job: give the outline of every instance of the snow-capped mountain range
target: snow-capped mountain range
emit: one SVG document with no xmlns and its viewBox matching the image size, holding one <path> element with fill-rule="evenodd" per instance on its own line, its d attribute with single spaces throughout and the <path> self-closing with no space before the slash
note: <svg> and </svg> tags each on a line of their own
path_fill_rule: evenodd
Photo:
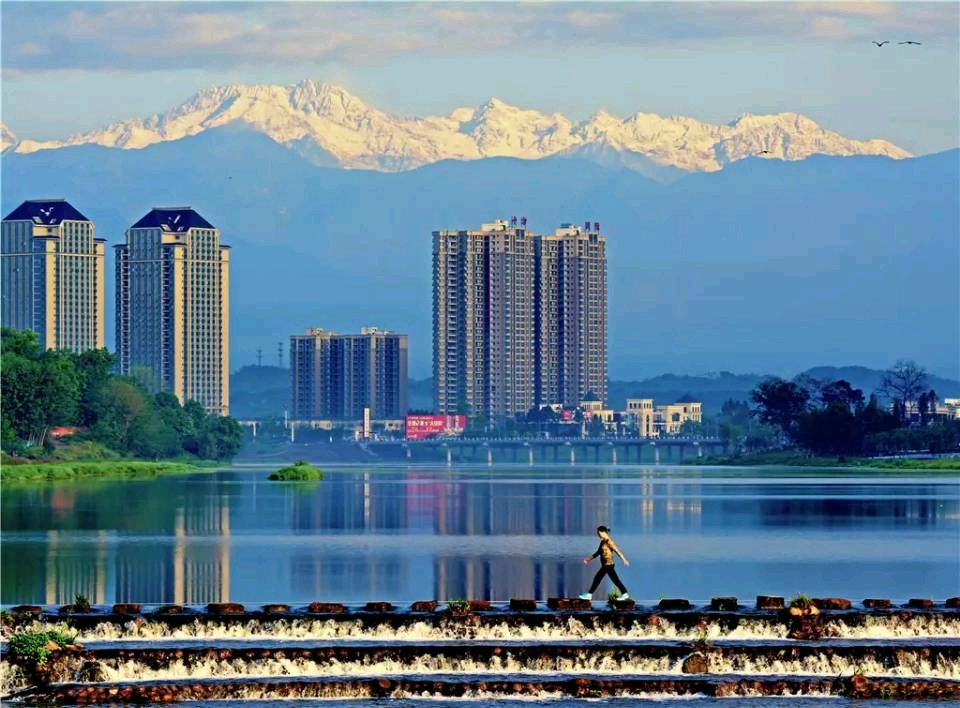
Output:
<svg viewBox="0 0 960 708">
<path fill-rule="evenodd" d="M 491 157 L 537 159 L 560 154 L 580 155 L 600 162 L 615 162 L 639 169 L 675 168 L 684 171 L 717 171 L 727 164 L 750 156 L 800 160 L 817 153 L 836 156 L 877 155 L 898 159 L 911 154 L 886 140 L 850 140 L 799 114 L 745 115 L 726 125 L 713 125 L 692 118 L 639 113 L 624 119 L 601 110 L 579 124 L 558 113 L 549 114 L 513 106 L 494 98 L 476 108 L 461 107 L 444 116 L 412 117 L 398 116 L 374 108 L 339 87 L 306 79 L 294 85 L 232 85 L 202 90 L 181 106 L 148 118 L 127 120 L 59 141 L 18 140 L 4 125 L 2 131 L 3 149 L 23 153 L 87 144 L 131 150 L 195 135 L 208 129 L 239 123 L 263 133 L 320 165 L 391 172 L 408 170 L 442 160 L 475 160 Z"/>
</svg>

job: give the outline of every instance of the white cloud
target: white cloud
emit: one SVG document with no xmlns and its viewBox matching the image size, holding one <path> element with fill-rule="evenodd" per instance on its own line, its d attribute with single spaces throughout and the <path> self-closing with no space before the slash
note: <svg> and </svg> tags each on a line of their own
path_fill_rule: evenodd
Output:
<svg viewBox="0 0 960 708">
<path fill-rule="evenodd" d="M 382 61 L 413 52 L 446 55 L 499 51 L 506 48 L 551 48 L 572 42 L 600 46 L 639 46 L 678 42 L 722 42 L 745 38 L 803 42 L 863 41 L 881 36 L 957 41 L 958 3 L 827 2 L 539 3 L 225 3 L 0 3 L 2 18 L 2 64 L 5 76 L 48 70 L 111 70 L 224 69 L 312 62 L 364 63 Z"/>
</svg>

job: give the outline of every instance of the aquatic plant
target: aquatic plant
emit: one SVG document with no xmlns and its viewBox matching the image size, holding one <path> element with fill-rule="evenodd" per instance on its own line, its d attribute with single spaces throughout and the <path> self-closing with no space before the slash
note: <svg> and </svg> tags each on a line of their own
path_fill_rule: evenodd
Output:
<svg viewBox="0 0 960 708">
<path fill-rule="evenodd" d="M 804 610 L 813 606 L 813 602 L 810 597 L 802 593 L 799 593 L 789 600 L 789 607 Z"/>
<path fill-rule="evenodd" d="M 54 648 L 53 644 L 58 648 L 74 643 L 75 637 L 60 630 L 50 630 L 35 632 L 31 631 L 15 633 L 10 639 L 8 646 L 12 656 L 19 661 L 33 663 L 39 665 L 45 664 Z"/>
<path fill-rule="evenodd" d="M 89 599 L 85 596 L 81 594 L 75 594 L 74 603 L 73 607 L 75 611 L 85 613 L 90 612 L 92 608 Z"/>
<path fill-rule="evenodd" d="M 301 459 L 296 461 L 294 464 L 283 468 L 269 475 L 268 479 L 272 481 L 318 481 L 323 480 L 324 476 L 323 471 Z"/>
<path fill-rule="evenodd" d="M 710 641 L 707 627 L 703 624 L 699 624 L 697 627 L 697 639 L 693 642 L 692 646 L 694 650 L 702 652 L 708 649 L 712 646 Z"/>
<path fill-rule="evenodd" d="M 454 599 L 447 602 L 446 609 L 445 611 L 449 614 L 465 614 L 469 612 L 470 608 L 470 602 L 464 599 Z"/>
</svg>

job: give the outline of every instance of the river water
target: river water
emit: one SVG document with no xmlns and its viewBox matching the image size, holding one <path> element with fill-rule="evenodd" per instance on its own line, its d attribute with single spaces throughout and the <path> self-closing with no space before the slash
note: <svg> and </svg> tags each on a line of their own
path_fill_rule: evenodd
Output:
<svg viewBox="0 0 960 708">
<path fill-rule="evenodd" d="M 735 595 L 750 602 L 756 594 L 906 598 L 956 596 L 960 587 L 960 482 L 959 478 L 888 475 L 878 471 L 601 466 L 528 467 L 503 465 L 491 467 L 335 467 L 318 483 L 270 483 L 268 467 L 241 467 L 145 481 L 105 481 L 50 485 L 4 485 L 1 501 L 0 602 L 65 604 L 81 593 L 93 602 L 194 603 L 231 600 L 245 603 L 378 600 L 542 598 L 578 594 L 585 589 L 596 567 L 585 568 L 580 559 L 596 550 L 595 526 L 606 523 L 632 564 L 619 570 L 634 597 L 652 602 L 663 596 L 706 600 L 715 595 Z M 595 596 L 605 600 L 607 584 Z"/>
</svg>

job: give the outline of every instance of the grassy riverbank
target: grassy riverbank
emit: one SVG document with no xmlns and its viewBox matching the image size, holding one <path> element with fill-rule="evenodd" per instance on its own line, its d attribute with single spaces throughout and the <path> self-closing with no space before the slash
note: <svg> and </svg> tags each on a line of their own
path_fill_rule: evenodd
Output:
<svg viewBox="0 0 960 708">
<path fill-rule="evenodd" d="M 838 467 L 928 471 L 929 472 L 960 472 L 960 458 L 932 458 L 928 459 L 908 458 L 845 458 L 810 456 L 791 451 L 745 455 L 730 455 L 705 457 L 691 462 L 698 465 L 711 466 L 775 466 L 798 467 Z"/>
<path fill-rule="evenodd" d="M 161 475 L 194 472 L 208 466 L 190 462 L 174 461 L 149 461 L 127 460 L 52 462 L 26 463 L 16 464 L 5 459 L 0 469 L 0 482 L 31 482 L 64 481 L 95 479 L 150 479 Z"/>
</svg>

